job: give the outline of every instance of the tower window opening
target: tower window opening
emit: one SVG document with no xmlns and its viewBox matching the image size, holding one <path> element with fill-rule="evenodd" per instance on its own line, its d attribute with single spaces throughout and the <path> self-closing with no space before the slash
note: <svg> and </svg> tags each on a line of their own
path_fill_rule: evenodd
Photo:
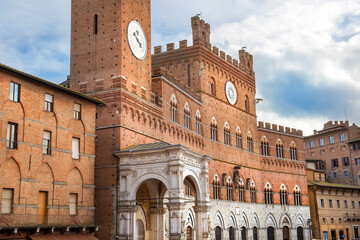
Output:
<svg viewBox="0 0 360 240">
<path fill-rule="evenodd" d="M 97 35 L 98 33 L 98 16 L 96 13 L 94 16 L 94 35 Z"/>
</svg>

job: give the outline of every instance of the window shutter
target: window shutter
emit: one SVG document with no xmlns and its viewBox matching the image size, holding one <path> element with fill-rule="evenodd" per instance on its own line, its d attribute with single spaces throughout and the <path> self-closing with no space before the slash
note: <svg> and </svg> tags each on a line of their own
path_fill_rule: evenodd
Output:
<svg viewBox="0 0 360 240">
<path fill-rule="evenodd" d="M 81 105 L 76 103 L 74 105 L 74 111 L 80 112 L 81 110 Z"/>
<path fill-rule="evenodd" d="M 69 203 L 69 211 L 70 215 L 74 215 L 77 214 L 77 194 L 70 194 Z"/>
<path fill-rule="evenodd" d="M 10 214 L 12 209 L 13 195 L 13 189 L 3 189 L 2 196 L 2 209 L 1 213 L 6 214 Z"/>
<path fill-rule="evenodd" d="M 51 140 L 51 133 L 47 131 L 44 131 L 44 139 L 47 140 Z"/>
<path fill-rule="evenodd" d="M 52 103 L 53 101 L 53 96 L 49 94 L 45 94 L 45 101 L 50 102 Z"/>
<path fill-rule="evenodd" d="M 73 138 L 72 141 L 72 158 L 77 159 L 79 159 L 79 139 L 77 138 Z"/>
</svg>

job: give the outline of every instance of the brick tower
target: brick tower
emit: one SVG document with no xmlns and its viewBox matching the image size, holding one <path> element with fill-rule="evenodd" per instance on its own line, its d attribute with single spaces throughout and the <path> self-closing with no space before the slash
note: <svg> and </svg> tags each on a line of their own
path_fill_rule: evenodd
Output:
<svg viewBox="0 0 360 240">
<path fill-rule="evenodd" d="M 116 214 L 118 208 L 117 203 L 118 181 L 116 168 L 111 166 L 116 166 L 118 162 L 112 152 L 124 148 L 122 139 L 126 139 L 124 131 L 121 126 L 124 124 L 121 119 L 120 109 L 123 100 L 142 94 L 144 98 L 150 97 L 151 77 L 151 5 L 150 0 L 72 0 L 70 88 L 79 91 L 103 100 L 107 106 L 97 111 L 97 139 L 96 148 L 97 156 L 96 161 L 95 180 L 97 188 L 95 192 L 96 199 L 96 224 L 101 226 L 97 236 L 101 239 L 115 239 L 119 233 L 118 222 Z"/>
<path fill-rule="evenodd" d="M 136 0 L 128 1 L 108 0 L 104 1 L 84 0 L 72 0 L 71 46 L 70 88 L 93 95 L 101 95 L 103 91 L 116 90 L 119 86 L 121 79 L 129 80 L 144 88 L 149 88 L 151 79 L 151 13 L 150 0 Z M 145 51 L 145 55 L 136 57 L 130 47 L 128 35 L 129 25 L 130 21 L 136 21 L 142 28 L 144 32 L 145 40 L 146 45 L 138 46 L 136 50 L 146 47 Z M 132 35 L 137 29 L 131 31 L 135 31 L 129 35 L 134 38 L 135 44 L 140 37 Z"/>
</svg>

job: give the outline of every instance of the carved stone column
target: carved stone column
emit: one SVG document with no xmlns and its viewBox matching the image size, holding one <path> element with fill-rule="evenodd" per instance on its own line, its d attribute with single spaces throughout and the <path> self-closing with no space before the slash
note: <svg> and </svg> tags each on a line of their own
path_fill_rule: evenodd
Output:
<svg viewBox="0 0 360 240">
<path fill-rule="evenodd" d="M 120 240 L 133 240 L 134 238 L 135 227 L 136 213 L 136 206 L 129 202 L 127 203 L 123 203 L 119 208 L 118 215 L 119 229 L 119 233 L 117 234 Z"/>
<path fill-rule="evenodd" d="M 170 240 L 184 240 L 185 238 L 185 234 L 182 230 L 184 229 L 185 220 L 183 204 L 174 202 L 168 204 L 170 222 L 169 237 Z"/>
<path fill-rule="evenodd" d="M 154 203 L 156 204 L 151 204 L 150 212 L 151 214 L 151 234 L 150 238 L 154 240 L 165 240 L 165 214 L 166 210 L 163 206 L 163 204 L 158 204 Z"/>
<path fill-rule="evenodd" d="M 203 239 L 205 240 L 210 239 L 211 235 L 211 226 L 209 212 L 209 202 L 204 202 L 200 203 L 198 202 L 196 206 L 194 208 L 196 216 L 196 239 Z"/>
</svg>

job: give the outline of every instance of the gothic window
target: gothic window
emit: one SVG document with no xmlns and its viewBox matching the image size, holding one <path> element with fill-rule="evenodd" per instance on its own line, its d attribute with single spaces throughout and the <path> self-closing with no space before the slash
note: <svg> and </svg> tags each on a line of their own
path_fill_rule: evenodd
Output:
<svg viewBox="0 0 360 240">
<path fill-rule="evenodd" d="M 230 128 L 228 123 L 226 121 L 224 129 L 224 144 L 229 145 L 230 145 Z"/>
<path fill-rule="evenodd" d="M 213 141 L 217 141 L 217 124 L 215 119 L 214 116 L 211 122 L 211 127 L 210 125 L 211 129 L 211 138 Z"/>
<path fill-rule="evenodd" d="M 280 139 L 279 138 L 276 144 L 276 154 L 277 158 L 283 158 L 283 145 Z"/>
<path fill-rule="evenodd" d="M 256 202 L 256 190 L 254 181 L 252 181 L 250 185 L 250 194 L 251 202 L 254 203 Z"/>
<path fill-rule="evenodd" d="M 226 183 L 227 193 L 227 199 L 228 201 L 232 201 L 233 197 L 232 199 L 232 190 L 233 190 L 232 186 L 232 182 L 230 177 L 229 176 Z"/>
<path fill-rule="evenodd" d="M 250 130 L 247 137 L 247 144 L 248 150 L 249 152 L 253 152 L 253 142 Z"/>
<path fill-rule="evenodd" d="M 178 121 L 176 121 L 177 119 L 177 101 L 175 96 L 174 93 L 171 97 L 170 105 L 171 115 L 171 121 L 176 122 Z"/>
<path fill-rule="evenodd" d="M 280 188 L 280 201 L 281 205 L 287 205 L 287 192 L 286 188 L 284 184 L 282 184 Z"/>
<path fill-rule="evenodd" d="M 264 136 L 261 142 L 261 151 L 263 156 L 267 156 L 269 155 L 268 150 L 269 152 L 269 145 L 267 140 L 265 136 Z"/>
<path fill-rule="evenodd" d="M 294 205 L 301 205 L 301 197 L 300 188 L 297 186 L 295 186 L 294 191 Z"/>
<path fill-rule="evenodd" d="M 242 179 L 240 179 L 239 186 L 239 200 L 240 202 L 244 202 L 244 194 L 245 190 L 244 183 Z"/>
<path fill-rule="evenodd" d="M 236 147 L 241 149 L 242 147 L 241 135 L 241 131 L 239 127 L 238 126 L 236 133 Z"/>
<path fill-rule="evenodd" d="M 297 150 L 294 142 L 292 142 L 290 148 L 290 154 L 291 160 L 297 160 Z"/>
<path fill-rule="evenodd" d="M 220 199 L 219 192 L 220 184 L 220 180 L 218 176 L 219 175 L 215 175 L 213 181 L 213 198 L 216 199 Z"/>
<path fill-rule="evenodd" d="M 201 135 L 201 116 L 199 110 L 197 110 L 196 115 L 196 130 L 197 134 Z"/>
<path fill-rule="evenodd" d="M 246 94 L 245 99 L 245 111 L 249 112 L 250 111 L 249 100 L 248 96 Z"/>
<path fill-rule="evenodd" d="M 190 129 L 190 109 L 188 103 L 186 103 L 184 109 L 184 126 L 186 129 Z"/>
<path fill-rule="evenodd" d="M 272 204 L 272 188 L 270 184 L 271 183 L 266 183 L 264 191 L 265 199 L 265 204 Z"/>
</svg>

